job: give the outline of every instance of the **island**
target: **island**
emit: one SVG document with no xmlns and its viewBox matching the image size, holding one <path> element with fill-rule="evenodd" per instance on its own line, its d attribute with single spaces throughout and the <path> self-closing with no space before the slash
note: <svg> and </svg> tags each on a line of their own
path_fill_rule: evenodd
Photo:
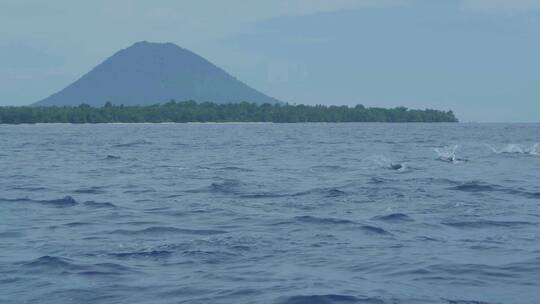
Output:
<svg viewBox="0 0 540 304">
<path fill-rule="evenodd" d="M 320 122 L 335 123 L 358 122 L 389 122 L 393 123 L 412 122 L 459 122 L 453 112 L 429 109 L 417 110 L 400 107 L 390 109 L 375 107 L 366 107 L 362 105 L 351 106 L 301 105 L 281 103 L 268 103 L 260 104 L 244 102 L 236 103 L 220 103 L 187 101 L 179 102 L 172 100 L 166 103 L 150 105 L 115 105 L 108 101 L 101 107 L 95 107 L 85 104 L 77 106 L 14 106 L 0 107 L 0 124 L 70 123 L 76 124 L 91 123 L 168 123 L 209 122 L 252 122 L 297 123 Z"/>
</svg>

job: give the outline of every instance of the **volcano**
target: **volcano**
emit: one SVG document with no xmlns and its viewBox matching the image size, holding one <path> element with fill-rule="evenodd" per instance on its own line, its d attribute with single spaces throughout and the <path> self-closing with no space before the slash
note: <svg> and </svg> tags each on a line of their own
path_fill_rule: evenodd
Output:
<svg viewBox="0 0 540 304">
<path fill-rule="evenodd" d="M 107 102 L 119 105 L 147 105 L 166 102 L 170 100 L 183 101 L 191 100 L 199 102 L 229 103 L 248 102 L 260 104 L 265 103 L 279 103 L 280 101 L 256 90 L 235 78 L 223 70 L 197 54 L 171 43 L 161 43 L 139 42 L 129 47 L 119 51 L 76 81 L 60 91 L 33 104 L 39 106 L 76 106 L 84 103 L 96 107 L 102 106 Z"/>
</svg>

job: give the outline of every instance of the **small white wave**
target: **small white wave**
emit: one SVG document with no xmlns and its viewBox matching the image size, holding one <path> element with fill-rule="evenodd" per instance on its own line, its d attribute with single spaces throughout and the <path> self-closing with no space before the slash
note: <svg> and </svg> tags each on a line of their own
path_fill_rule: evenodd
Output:
<svg viewBox="0 0 540 304">
<path fill-rule="evenodd" d="M 393 162 L 388 158 L 387 157 L 380 155 L 376 155 L 378 156 L 374 156 L 372 159 L 378 166 L 383 167 L 388 167 Z"/>
<path fill-rule="evenodd" d="M 534 144 L 529 153 L 529 154 L 534 155 L 540 155 L 540 145 L 539 143 L 535 143 L 537 144 Z"/>
<path fill-rule="evenodd" d="M 516 144 L 509 144 L 499 149 L 496 148 L 490 145 L 487 146 L 495 153 L 498 154 L 524 154 L 525 152 L 523 148 L 520 145 Z"/>
<path fill-rule="evenodd" d="M 537 143 L 530 147 L 527 147 L 523 145 L 511 143 L 499 149 L 494 147 L 490 145 L 486 145 L 496 154 L 521 154 L 540 155 L 540 150 L 539 152 L 540 145 Z"/>
<path fill-rule="evenodd" d="M 456 151 L 458 150 L 459 146 L 460 145 L 452 145 L 454 146 L 449 146 L 438 148 L 434 148 L 434 150 L 437 154 L 438 158 L 436 159 L 443 161 L 453 163 L 460 163 L 464 161 L 459 159 L 458 159 L 456 155 Z"/>
<path fill-rule="evenodd" d="M 373 157 L 373 161 L 379 166 L 388 169 L 390 169 L 398 171 L 405 171 L 407 167 L 405 163 L 394 162 L 390 159 L 384 156 L 380 155 Z"/>
</svg>

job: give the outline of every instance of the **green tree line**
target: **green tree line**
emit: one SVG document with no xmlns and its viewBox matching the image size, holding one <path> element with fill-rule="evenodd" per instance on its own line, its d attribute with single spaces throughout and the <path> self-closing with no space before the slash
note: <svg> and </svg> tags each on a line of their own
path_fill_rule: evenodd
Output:
<svg viewBox="0 0 540 304">
<path fill-rule="evenodd" d="M 152 123 L 171 122 L 183 123 L 188 122 L 263 122 L 286 123 L 317 122 L 458 122 L 452 111 L 442 111 L 429 109 L 423 110 L 414 110 L 403 107 L 388 109 L 358 105 L 353 107 L 343 106 L 272 104 L 236 103 L 218 104 L 209 102 L 197 103 L 193 101 L 179 102 L 171 101 L 166 103 L 147 106 L 134 106 L 114 105 L 108 102 L 102 107 L 94 107 L 84 104 L 78 106 L 46 107 L 23 106 L 19 107 L 10 106 L 6 107 L 0 107 L 0 123 L 4 124 L 39 123 L 133 123 L 148 122 Z"/>
</svg>

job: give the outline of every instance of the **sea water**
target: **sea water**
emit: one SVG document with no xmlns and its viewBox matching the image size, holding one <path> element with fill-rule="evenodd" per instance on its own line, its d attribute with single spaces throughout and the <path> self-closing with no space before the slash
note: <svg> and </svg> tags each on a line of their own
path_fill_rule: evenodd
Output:
<svg viewBox="0 0 540 304">
<path fill-rule="evenodd" d="M 540 303 L 540 124 L 140 124 L 84 125 L 0 125 L 0 303 L 310 303 L 445 303 L 449 304 Z"/>
</svg>

